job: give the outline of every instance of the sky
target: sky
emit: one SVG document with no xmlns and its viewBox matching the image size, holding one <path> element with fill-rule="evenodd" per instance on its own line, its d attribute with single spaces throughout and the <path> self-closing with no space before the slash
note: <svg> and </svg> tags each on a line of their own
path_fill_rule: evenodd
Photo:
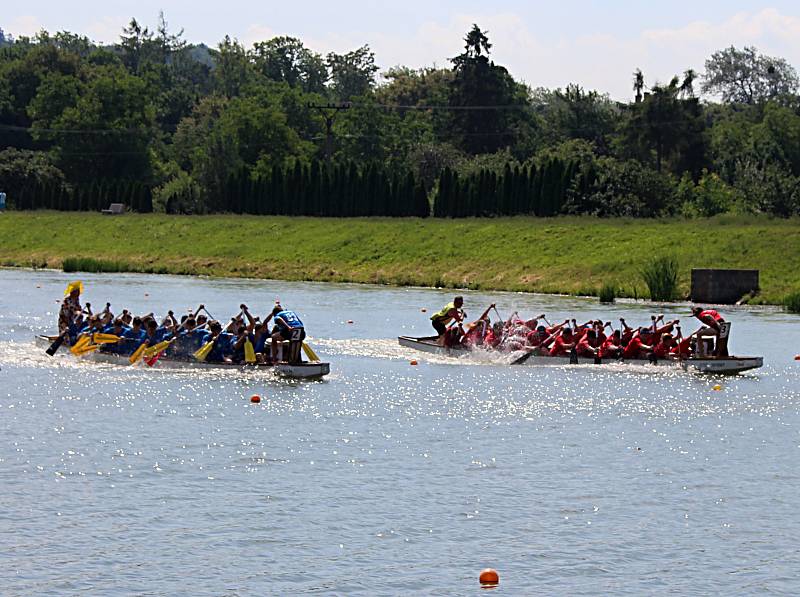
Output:
<svg viewBox="0 0 800 597">
<path fill-rule="evenodd" d="M 573 82 L 621 100 L 632 96 L 632 71 L 641 67 L 648 85 L 666 81 L 690 68 L 702 73 L 705 60 L 715 51 L 730 46 L 753 45 L 768 55 L 783 57 L 800 70 L 800 2 L 783 0 L 768 2 L 733 0 L 707 0 L 660 2 L 620 0 L 550 0 L 546 2 L 517 0 L 397 0 L 393 2 L 332 0 L 227 0 L 223 2 L 139 0 L 135 3 L 112 0 L 30 0 L 5 6 L 0 13 L 0 28 L 13 35 L 32 35 L 43 28 L 51 32 L 67 30 L 106 44 L 117 40 L 124 25 L 133 17 L 143 24 L 153 27 L 162 8 L 172 30 L 183 30 L 186 41 L 214 46 L 227 34 L 247 45 L 281 34 L 300 38 L 306 46 L 320 53 L 345 52 L 367 44 L 375 51 L 377 64 L 384 70 L 400 64 L 414 68 L 449 65 L 448 59 L 460 53 L 466 31 L 475 23 L 489 32 L 493 59 L 532 87 L 562 88 Z"/>
</svg>

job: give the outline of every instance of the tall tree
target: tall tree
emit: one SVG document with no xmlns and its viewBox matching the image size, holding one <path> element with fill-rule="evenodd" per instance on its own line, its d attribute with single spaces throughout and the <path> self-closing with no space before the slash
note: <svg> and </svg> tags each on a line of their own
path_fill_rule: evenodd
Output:
<svg viewBox="0 0 800 597">
<path fill-rule="evenodd" d="M 644 76 L 641 70 L 637 68 L 634 74 L 633 85 L 633 89 L 635 93 L 635 103 L 640 103 L 643 98 L 643 93 L 645 86 Z"/>
<path fill-rule="evenodd" d="M 322 56 L 306 48 L 300 40 L 290 37 L 277 37 L 269 40 L 255 43 L 253 48 L 249 53 L 258 71 L 271 80 L 285 82 L 294 87 L 300 87 L 303 91 L 311 93 L 324 93 L 328 75 L 327 67 Z"/>
<path fill-rule="evenodd" d="M 720 96 L 723 102 L 730 103 L 757 104 L 770 99 L 797 93 L 800 83 L 796 70 L 783 59 L 760 54 L 755 47 L 747 46 L 740 50 L 732 46 L 714 53 L 705 63 L 706 72 L 703 77 L 702 88 L 703 93 Z"/>
<path fill-rule="evenodd" d="M 505 68 L 497 65 L 489 59 L 491 47 L 487 34 L 476 25 L 465 36 L 464 52 L 452 59 L 454 76 L 451 88 L 450 100 L 452 137 L 461 148 L 471 154 L 490 153 L 512 144 L 515 139 L 511 111 L 524 105 L 519 96 L 525 92 L 518 86 Z"/>
<path fill-rule="evenodd" d="M 674 77 L 668 85 L 654 85 L 641 101 L 630 106 L 630 115 L 623 128 L 622 140 L 622 154 L 628 157 L 635 157 L 646 163 L 650 161 L 652 156 L 656 170 L 661 173 L 665 160 L 671 160 L 671 165 L 675 170 L 688 169 L 694 172 L 699 172 L 703 165 L 703 133 L 705 125 L 702 116 L 702 109 L 697 98 L 680 99 L 681 89 L 678 77 Z"/>
<path fill-rule="evenodd" d="M 240 94 L 246 83 L 250 80 L 251 66 L 244 47 L 235 39 L 226 36 L 218 46 L 217 50 L 215 76 L 216 86 L 220 93 L 227 97 L 234 97 Z"/>
<path fill-rule="evenodd" d="M 327 65 L 329 70 L 331 91 L 339 100 L 347 100 L 355 96 L 363 96 L 370 92 L 375 84 L 375 77 L 380 68 L 376 67 L 374 54 L 367 44 L 357 49 L 342 55 L 331 53 L 327 55 Z"/>
</svg>

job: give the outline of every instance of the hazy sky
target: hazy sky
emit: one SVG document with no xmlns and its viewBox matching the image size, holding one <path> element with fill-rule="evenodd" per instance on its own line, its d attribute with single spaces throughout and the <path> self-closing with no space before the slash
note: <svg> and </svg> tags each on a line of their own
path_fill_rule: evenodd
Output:
<svg viewBox="0 0 800 597">
<path fill-rule="evenodd" d="M 143 0 L 134 3 L 109 0 L 80 0 L 76 2 L 30 0 L 6 4 L 0 14 L 0 28 L 14 35 L 31 35 L 43 28 L 49 31 L 69 30 L 102 42 L 116 41 L 123 26 L 134 16 L 144 24 L 153 26 L 162 7 L 172 29 L 184 28 L 187 41 L 216 45 L 226 33 L 248 44 L 277 35 L 293 35 L 320 53 L 348 51 L 367 42 L 375 52 L 378 64 L 384 69 L 399 64 L 415 67 L 447 64 L 447 60 L 461 51 L 463 35 L 473 22 L 488 30 L 495 61 L 506 66 L 514 76 L 533 86 L 562 87 L 573 81 L 609 94 L 618 99 L 629 97 L 633 70 L 641 67 L 648 83 L 667 80 L 689 68 L 701 71 L 706 58 L 714 51 L 730 45 L 754 45 L 767 54 L 781 56 L 800 69 L 800 2 L 784 0 L 769 2 L 730 0 L 707 0 L 660 2 L 611 0 L 579 1 L 466 0 L 328 1 L 227 0 L 223 2 Z"/>
</svg>

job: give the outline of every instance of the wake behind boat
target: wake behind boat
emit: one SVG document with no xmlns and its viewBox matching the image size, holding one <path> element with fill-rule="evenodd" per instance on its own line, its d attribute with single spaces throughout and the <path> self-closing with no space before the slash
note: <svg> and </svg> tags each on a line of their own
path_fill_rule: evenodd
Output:
<svg viewBox="0 0 800 597">
<path fill-rule="evenodd" d="M 715 357 L 679 359 L 679 358 L 661 360 L 655 359 L 597 359 L 575 355 L 567 356 L 552 356 L 532 355 L 523 361 L 519 362 L 525 355 L 518 352 L 510 353 L 512 365 L 555 366 L 582 365 L 605 365 L 615 363 L 624 363 L 636 365 L 681 367 L 683 370 L 714 374 L 737 374 L 763 367 L 763 357 Z M 470 349 L 461 345 L 450 347 L 438 345 L 436 336 L 426 337 L 399 336 L 398 341 L 401 346 L 421 351 L 426 353 L 452 357 L 468 357 L 480 349 Z"/>
</svg>

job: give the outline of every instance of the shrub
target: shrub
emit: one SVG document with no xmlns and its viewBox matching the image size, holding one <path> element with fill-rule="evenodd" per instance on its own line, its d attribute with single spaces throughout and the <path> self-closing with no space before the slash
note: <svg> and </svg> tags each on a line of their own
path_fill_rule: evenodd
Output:
<svg viewBox="0 0 800 597">
<path fill-rule="evenodd" d="M 649 290 L 651 300 L 658 301 L 670 301 L 675 299 L 677 295 L 678 277 L 678 264 L 675 258 L 669 257 L 660 257 L 652 260 L 645 265 L 641 271 L 641 275 Z"/>
<path fill-rule="evenodd" d="M 597 159 L 594 163 L 582 166 L 580 174 L 572 181 L 563 210 L 566 214 L 586 214 L 601 217 L 655 217 L 673 212 L 676 199 L 676 185 L 671 176 L 657 172 L 634 160 L 623 161 L 606 157 Z"/>
<path fill-rule="evenodd" d="M 598 294 L 601 303 L 609 304 L 614 303 L 617 295 L 617 289 L 615 285 L 608 284 L 604 284 L 601 288 Z"/>
<path fill-rule="evenodd" d="M 685 217 L 710 217 L 730 211 L 734 205 L 738 203 L 739 199 L 737 190 L 729 186 L 716 174 L 703 170 L 703 176 L 695 186 L 687 172 L 683 177 L 678 187 L 678 197 L 682 201 L 681 210 Z"/>
<path fill-rule="evenodd" d="M 800 291 L 796 291 L 786 296 L 784 300 L 784 305 L 787 311 L 791 313 L 795 313 L 800 314 Z"/>
<path fill-rule="evenodd" d="M 79 272 L 102 273 L 111 273 L 126 272 L 130 270 L 129 265 L 123 262 L 96 259 L 90 257 L 68 257 L 63 260 L 62 265 L 63 272 Z"/>
</svg>

